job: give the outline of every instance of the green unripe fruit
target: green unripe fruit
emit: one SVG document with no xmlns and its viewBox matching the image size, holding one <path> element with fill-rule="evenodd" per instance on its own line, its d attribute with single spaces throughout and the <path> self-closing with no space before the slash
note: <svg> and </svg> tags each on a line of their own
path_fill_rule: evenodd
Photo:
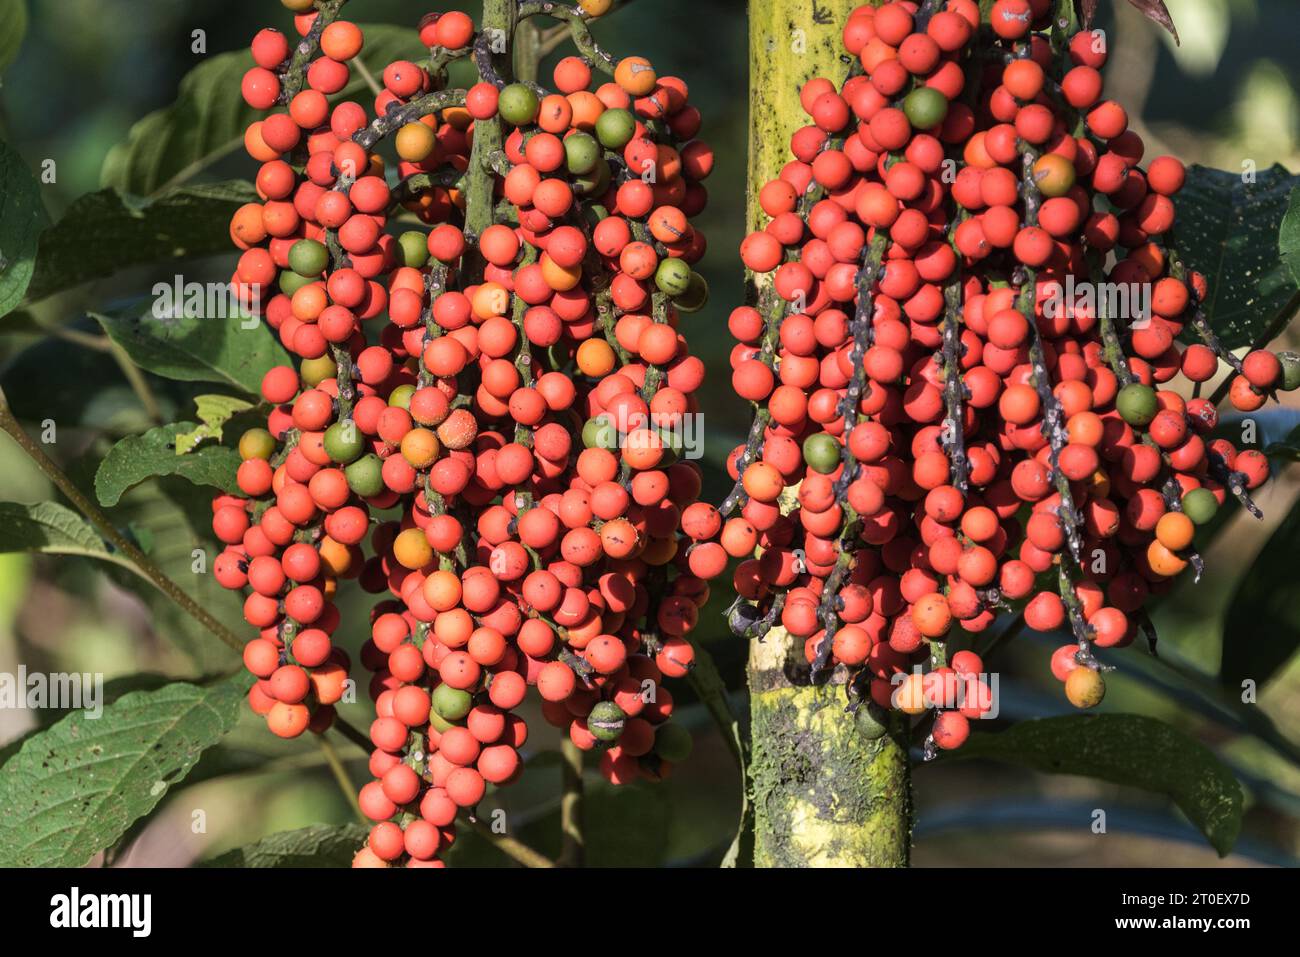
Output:
<svg viewBox="0 0 1300 957">
<path fill-rule="evenodd" d="M 690 282 L 687 291 L 675 299 L 675 305 L 680 312 L 692 313 L 700 310 L 707 303 L 709 296 L 709 288 L 707 282 L 701 274 L 692 272 Z"/>
<path fill-rule="evenodd" d="M 383 490 L 382 465 L 378 457 L 372 453 L 365 455 L 345 467 L 344 472 L 349 488 L 359 496 L 370 497 L 380 494 Z"/>
<path fill-rule="evenodd" d="M 278 279 L 278 286 L 285 295 L 290 297 L 301 288 L 318 280 L 313 277 L 303 276 L 292 270 L 281 270 Z"/>
<path fill-rule="evenodd" d="M 504 121 L 515 126 L 521 126 L 532 123 L 536 118 L 540 105 L 537 95 L 527 86 L 521 83 L 513 83 L 501 90 L 498 102 L 498 113 Z"/>
<path fill-rule="evenodd" d="M 416 390 L 415 386 L 410 384 L 402 384 L 393 389 L 389 396 L 388 403 L 389 407 L 395 407 L 409 410 L 411 398 Z"/>
<path fill-rule="evenodd" d="M 634 134 L 636 121 L 632 113 L 623 108 L 606 109 L 598 118 L 595 125 L 596 136 L 602 145 L 611 150 L 621 149 L 630 141 Z"/>
<path fill-rule="evenodd" d="M 268 460 L 274 453 L 276 446 L 275 438 L 264 428 L 253 428 L 246 431 L 239 440 L 239 452 L 242 459 L 259 459 Z"/>
<path fill-rule="evenodd" d="M 830 474 L 839 466 L 841 458 L 841 450 L 840 443 L 832 436 L 823 432 L 819 432 L 806 437 L 802 447 L 804 459 L 813 470 L 821 474 Z"/>
<path fill-rule="evenodd" d="M 319 241 L 308 239 L 301 239 L 294 243 L 288 254 L 289 267 L 300 276 L 314 278 L 320 276 L 329 265 L 329 253 L 327 247 Z"/>
<path fill-rule="evenodd" d="M 903 101 L 903 110 L 908 120 L 914 128 L 921 130 L 931 129 L 941 124 L 946 117 L 949 105 L 946 97 L 936 89 L 929 87 L 921 87 L 908 94 Z"/>
<path fill-rule="evenodd" d="M 588 173 L 592 171 L 601 157 L 601 150 L 599 145 L 591 135 L 583 132 L 577 132 L 566 137 L 563 141 L 566 157 L 567 168 L 570 173 L 579 175 Z"/>
<path fill-rule="evenodd" d="M 444 683 L 439 685 L 432 694 L 432 711 L 447 721 L 458 721 L 466 716 L 473 706 L 473 698 L 467 691 L 456 689 Z"/>
<path fill-rule="evenodd" d="M 678 723 L 669 722 L 660 726 L 656 732 L 654 748 L 655 753 L 662 759 L 676 765 L 686 760 L 692 752 L 693 746 L 693 741 L 689 732 Z"/>
<path fill-rule="evenodd" d="M 1123 420 L 1131 426 L 1140 428 L 1148 425 L 1155 417 L 1159 410 L 1155 389 L 1140 383 L 1131 383 L 1120 390 L 1116 399 L 1116 408 Z"/>
<path fill-rule="evenodd" d="M 307 386 L 314 387 L 327 379 L 332 378 L 337 374 L 337 365 L 331 355 L 327 354 L 314 359 L 304 359 L 300 365 L 300 377 Z"/>
<path fill-rule="evenodd" d="M 352 462 L 361 455 L 365 442 L 355 423 L 350 419 L 336 422 L 327 428 L 323 437 L 323 449 L 334 462 L 345 463 Z"/>
<path fill-rule="evenodd" d="M 421 268 L 427 263 L 429 256 L 427 234 L 417 230 L 410 230 L 402 233 L 398 238 L 398 243 L 404 265 L 413 268 Z"/>
<path fill-rule="evenodd" d="M 1284 391 L 1293 391 L 1300 387 L 1300 354 L 1289 351 L 1277 353 L 1278 359 L 1282 367 L 1282 375 L 1278 388 Z"/>
<path fill-rule="evenodd" d="M 874 702 L 863 706 L 859 706 L 854 715 L 854 723 L 856 731 L 866 739 L 873 741 L 878 740 L 886 734 L 888 730 L 883 713 Z"/>
<path fill-rule="evenodd" d="M 594 706 L 588 717 L 586 722 L 588 730 L 597 740 L 608 743 L 616 741 L 621 735 L 625 727 L 626 715 L 615 703 L 608 701 L 601 701 Z"/>
<path fill-rule="evenodd" d="M 582 431 L 582 438 L 585 448 L 599 448 L 613 451 L 618 447 L 618 433 L 616 425 L 605 416 L 597 416 L 587 420 Z"/>
<path fill-rule="evenodd" d="M 611 180 L 611 173 L 609 165 L 604 159 L 599 158 L 591 171 L 583 175 L 575 176 L 571 184 L 574 191 L 581 196 L 599 196 L 604 194 L 608 188 Z"/>
<path fill-rule="evenodd" d="M 657 430 L 663 445 L 662 459 L 657 467 L 666 468 L 681 460 L 684 449 L 684 442 L 682 432 L 678 429 L 665 427 Z"/>
<path fill-rule="evenodd" d="M 448 720 L 440 715 L 436 710 L 431 709 L 429 716 L 429 725 L 440 734 L 444 733 L 454 727 L 458 726 L 455 722 Z"/>
<path fill-rule="evenodd" d="M 680 259 L 667 258 L 661 261 L 656 271 L 655 278 L 655 283 L 660 290 L 671 297 L 677 297 L 687 292 L 690 287 L 692 272 L 689 265 Z"/>
<path fill-rule="evenodd" d="M 1216 516 L 1219 506 L 1218 500 L 1212 491 L 1205 488 L 1197 488 L 1191 490 L 1184 495 L 1181 501 L 1182 509 L 1187 516 L 1195 525 L 1202 526 L 1208 524 Z"/>
</svg>

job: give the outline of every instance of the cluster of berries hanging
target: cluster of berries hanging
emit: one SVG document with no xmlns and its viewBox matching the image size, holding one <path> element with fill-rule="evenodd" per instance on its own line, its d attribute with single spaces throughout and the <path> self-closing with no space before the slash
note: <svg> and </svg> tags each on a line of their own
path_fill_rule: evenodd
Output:
<svg viewBox="0 0 1300 957">
<path fill-rule="evenodd" d="M 512 0 L 487 1 L 481 30 L 461 11 L 426 15 L 418 27 L 429 58 L 386 65 L 370 107 L 342 97 L 364 45 L 362 29 L 338 17 L 342 4 L 285 2 L 298 13 L 295 42 L 273 28 L 257 33 L 241 91 L 250 107 L 269 112 L 246 131 L 260 200 L 237 211 L 230 228 L 241 254 L 232 282 L 296 360 L 265 375 L 268 424 L 242 437 L 238 495 L 215 500 L 212 528 L 226 546 L 215 568 L 223 586 L 248 590 L 244 616 L 259 632 L 243 657 L 256 678 L 249 704 L 283 738 L 329 727 L 347 685 L 348 657 L 333 641 L 343 624 L 331 599 L 345 579 L 377 597 L 360 660 L 372 672 L 371 781 L 360 790 L 361 809 L 375 823 L 357 866 L 430 866 L 454 839 L 456 815 L 519 774 L 528 729 L 515 711 L 535 685 L 545 718 L 584 750 L 600 753 L 599 770 L 613 783 L 660 778 L 689 753 L 690 736 L 668 721 L 674 701 L 662 681 L 686 675 L 694 656 L 687 638 L 709 593 L 679 547 L 681 518 L 700 494 L 700 473 L 682 454 L 680 421 L 695 412 L 703 368 L 678 331 L 680 315 L 704 305 L 705 283 L 692 269 L 706 242 L 688 220 L 704 207 L 712 157 L 684 83 L 635 56 L 616 61 L 596 45 L 586 24 L 610 3 L 545 4 L 545 14 L 568 24 L 582 57 L 565 57 L 554 69 L 555 92 L 509 77 L 509 43 L 522 9 Z M 449 62 L 471 58 L 480 80 L 467 90 L 446 88 Z M 414 217 L 430 229 L 397 231 L 395 221 Z M 594 67 L 612 78 L 591 91 Z"/>
<path fill-rule="evenodd" d="M 1221 347 L 1200 310 L 1207 282 L 1184 264 L 1175 241 L 1175 195 L 1184 183 L 1185 168 L 1170 156 L 1149 160 L 1121 105 L 1102 96 L 1105 36 L 1053 20 L 1051 0 L 997 0 L 986 19 L 972 0 L 857 7 L 842 29 L 852 66 L 842 84 L 815 77 L 799 93 L 810 122 L 791 137 L 792 160 L 757 195 L 768 222 L 740 245 L 744 265 L 762 278 L 759 302 L 731 312 L 733 387 L 757 409 L 749 440 L 729 459 L 736 489 L 709 521 L 687 522 L 693 571 L 707 579 L 737 557 L 732 630 L 753 637 L 779 625 L 801 640 L 815 681 L 844 666 L 850 702 L 934 717 L 926 748 L 958 748 L 991 702 L 981 659 L 968 647 L 998 619 L 1020 614 L 1033 630 L 1071 629 L 1075 640 L 1052 655 L 1051 669 L 1076 707 L 1093 707 L 1105 693 L 1095 649 L 1125 646 L 1148 624 L 1141 608 L 1190 565 L 1200 574 L 1193 535 L 1232 494 L 1253 510 L 1248 494 L 1269 476 L 1266 457 L 1209 435 L 1218 422 L 1214 403 L 1166 387 L 1179 373 L 1199 384 L 1232 364 L 1231 402 L 1240 410 L 1256 410 L 1272 390 L 1300 386 L 1300 362 L 1259 350 L 1239 360 Z M 1150 309 L 1118 316 L 1099 306 L 1109 289 L 1149 296 Z M 1184 347 L 1185 331 L 1203 341 Z"/>
</svg>

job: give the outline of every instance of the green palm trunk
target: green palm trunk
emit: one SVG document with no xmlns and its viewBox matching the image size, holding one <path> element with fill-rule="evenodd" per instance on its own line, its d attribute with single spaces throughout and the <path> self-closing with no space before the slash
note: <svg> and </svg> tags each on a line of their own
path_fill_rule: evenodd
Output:
<svg viewBox="0 0 1300 957">
<path fill-rule="evenodd" d="M 909 863 L 911 808 L 908 757 L 905 743 L 876 727 L 874 734 L 864 713 L 858 720 L 846 712 L 844 685 L 834 679 L 824 686 L 809 685 L 801 644 L 778 627 L 751 644 L 748 673 L 751 696 L 752 752 L 750 771 L 754 817 L 754 859 L 756 866 L 899 867 Z M 842 23 L 861 0 L 750 0 L 750 111 L 748 229 L 760 229 L 768 220 L 759 207 L 757 191 L 789 162 L 790 135 L 810 121 L 801 109 L 798 91 L 809 77 L 824 76 L 840 84 L 848 70 L 841 41 Z M 752 290 L 757 302 L 759 281 Z"/>
</svg>

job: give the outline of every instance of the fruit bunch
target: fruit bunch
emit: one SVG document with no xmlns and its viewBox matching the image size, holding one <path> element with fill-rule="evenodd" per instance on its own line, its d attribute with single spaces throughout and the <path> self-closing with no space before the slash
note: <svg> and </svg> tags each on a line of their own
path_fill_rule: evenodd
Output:
<svg viewBox="0 0 1300 957">
<path fill-rule="evenodd" d="M 613 783 L 660 778 L 689 753 L 689 735 L 667 722 L 674 705 L 664 679 L 684 677 L 694 658 L 687 637 L 709 592 L 679 549 L 681 516 L 700 495 L 700 474 L 684 456 L 681 423 L 695 412 L 703 368 L 677 329 L 681 315 L 703 305 L 706 287 L 692 269 L 706 243 L 689 219 L 704 207 L 712 157 L 684 83 L 635 56 L 615 61 L 592 40 L 587 23 L 610 4 L 546 5 L 545 15 L 566 23 L 581 54 L 558 61 L 552 93 L 528 78 L 511 81 L 509 43 L 523 14 L 514 0 L 486 0 L 482 30 L 463 12 L 427 14 L 418 28 L 429 57 L 387 64 L 371 104 L 343 97 L 365 42 L 361 28 L 339 17 L 343 4 L 285 2 L 297 11 L 295 44 L 273 28 L 257 34 L 242 89 L 249 106 L 269 112 L 246 132 L 260 199 L 237 212 L 230 233 L 241 253 L 232 282 L 296 360 L 265 375 L 266 425 L 241 439 L 240 496 L 215 501 L 213 529 L 225 545 L 216 573 L 226 587 L 249 588 L 245 618 L 261 632 L 246 648 L 245 662 L 256 678 L 249 704 L 282 737 L 328 727 L 347 684 L 348 658 L 334 642 L 342 622 L 330 599 L 344 579 L 377 596 L 359 658 L 372 673 L 371 781 L 361 789 L 360 808 L 375 823 L 357 866 L 430 866 L 454 839 L 457 813 L 518 776 L 528 729 L 516 711 L 535 685 L 544 717 L 583 750 L 600 753 L 599 770 Z M 479 78 L 469 89 L 446 89 L 448 64 L 470 58 Z M 429 228 L 399 231 L 399 217 Z M 593 68 L 611 78 L 593 85 Z"/>
<path fill-rule="evenodd" d="M 798 94 L 809 121 L 790 138 L 791 161 L 757 195 L 767 223 L 741 243 L 742 261 L 758 278 L 758 301 L 730 313 L 732 385 L 757 410 L 749 439 L 728 460 L 736 488 L 707 523 L 687 510 L 692 570 L 707 579 L 736 557 L 732 630 L 753 637 L 778 625 L 803 643 L 812 681 L 826 680 L 838 666 L 851 703 L 933 717 L 926 749 L 959 747 L 992 703 L 975 640 L 1015 614 L 1036 631 L 1070 628 L 1074 640 L 1052 655 L 1051 668 L 1075 706 L 1093 707 L 1105 693 L 1096 648 L 1127 646 L 1148 623 L 1142 608 L 1190 564 L 1200 573 L 1193 535 L 1232 494 L 1244 502 L 1269 474 L 1265 456 L 1210 436 L 1218 421 L 1215 402 L 1175 391 L 1175 376 L 1204 383 L 1226 362 L 1236 370 L 1228 396 L 1238 410 L 1256 410 L 1272 390 L 1300 385 L 1300 362 L 1260 350 L 1238 359 L 1220 347 L 1201 310 L 1207 281 L 1185 264 L 1176 243 L 1174 197 L 1184 182 L 1184 167 L 1169 156 L 1149 160 L 1121 105 L 1103 97 L 1104 34 L 1070 30 L 1072 6 L 1043 0 L 997 0 L 984 20 L 974 0 L 896 2 L 856 8 L 842 29 L 852 67 L 843 82 L 812 78 Z M 1111 289 L 1150 299 L 1149 311 L 1097 308 Z"/>
</svg>

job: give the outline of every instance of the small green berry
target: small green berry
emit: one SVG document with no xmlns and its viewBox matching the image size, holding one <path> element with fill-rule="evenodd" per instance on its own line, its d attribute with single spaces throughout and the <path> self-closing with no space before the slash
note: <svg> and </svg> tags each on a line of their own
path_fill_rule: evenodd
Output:
<svg viewBox="0 0 1300 957">
<path fill-rule="evenodd" d="M 839 442 L 832 436 L 824 432 L 817 432 L 807 437 L 803 444 L 803 456 L 810 468 L 821 474 L 830 474 L 839 466 L 841 459 L 841 447 Z"/>
<path fill-rule="evenodd" d="M 331 355 L 327 354 L 315 359 L 304 359 L 300 365 L 300 375 L 304 383 L 310 387 L 315 387 L 327 379 L 332 378 L 337 374 L 337 365 Z"/>
<path fill-rule="evenodd" d="M 363 456 L 345 467 L 344 472 L 349 488 L 359 496 L 370 497 L 380 494 L 384 488 L 382 473 L 382 465 L 378 457 L 372 453 Z"/>
<path fill-rule="evenodd" d="M 608 743 L 616 741 L 621 735 L 624 729 L 626 721 L 626 714 L 615 703 L 608 701 L 601 701 L 594 706 L 588 717 L 586 722 L 588 730 L 597 740 Z"/>
<path fill-rule="evenodd" d="M 933 128 L 942 123 L 947 114 L 949 106 L 947 98 L 936 89 L 929 87 L 921 87 L 908 94 L 903 101 L 903 110 L 908 120 L 915 129 L 924 130 Z"/>
<path fill-rule="evenodd" d="M 428 261 L 429 257 L 427 234 L 417 230 L 411 230 L 402 233 L 398 238 L 398 243 L 404 265 L 416 269 L 422 268 Z"/>
<path fill-rule="evenodd" d="M 300 276 L 311 278 L 319 277 L 329 265 L 329 253 L 327 247 L 317 240 L 301 239 L 294 243 L 288 254 L 289 267 Z"/>
<path fill-rule="evenodd" d="M 598 118 L 595 125 L 596 135 L 602 145 L 613 150 L 622 149 L 632 138 L 635 133 L 636 118 L 629 111 L 619 108 L 605 110 Z"/>
<path fill-rule="evenodd" d="M 323 437 L 323 449 L 334 462 L 347 463 L 352 462 L 360 456 L 364 446 L 364 439 L 356 425 L 351 419 L 335 422 L 327 428 Z"/>
<path fill-rule="evenodd" d="M 276 443 L 270 432 L 262 428 L 251 428 L 242 435 L 239 441 L 239 452 L 242 459 L 246 460 L 254 458 L 268 460 L 275 451 Z"/>
<path fill-rule="evenodd" d="M 689 265 L 681 259 L 666 258 L 660 262 L 655 275 L 655 283 L 660 290 L 671 297 L 679 296 L 687 292 L 690 288 L 692 272 Z"/>
<path fill-rule="evenodd" d="M 1202 526 L 1213 520 L 1219 508 L 1219 504 L 1215 494 L 1208 489 L 1202 487 L 1190 490 L 1183 496 L 1181 503 L 1183 511 L 1194 524 Z"/>
<path fill-rule="evenodd" d="M 1300 354 L 1290 351 L 1284 351 L 1276 355 L 1282 367 L 1282 376 L 1278 388 L 1284 391 L 1293 391 L 1300 387 Z"/>
<path fill-rule="evenodd" d="M 444 683 L 439 685 L 432 694 L 432 712 L 448 721 L 458 721 L 466 716 L 473 706 L 473 697 L 466 691 L 454 688 Z"/>
<path fill-rule="evenodd" d="M 1159 410 L 1156 392 L 1149 386 L 1134 382 L 1121 389 L 1116 399 L 1116 407 L 1123 420 L 1131 426 L 1140 428 L 1148 425 L 1155 417 Z"/>
<path fill-rule="evenodd" d="M 521 83 L 513 83 L 501 90 L 498 102 L 498 111 L 502 119 L 514 126 L 523 126 L 531 123 L 536 119 L 540 105 L 537 95 L 531 88 Z"/>
</svg>

